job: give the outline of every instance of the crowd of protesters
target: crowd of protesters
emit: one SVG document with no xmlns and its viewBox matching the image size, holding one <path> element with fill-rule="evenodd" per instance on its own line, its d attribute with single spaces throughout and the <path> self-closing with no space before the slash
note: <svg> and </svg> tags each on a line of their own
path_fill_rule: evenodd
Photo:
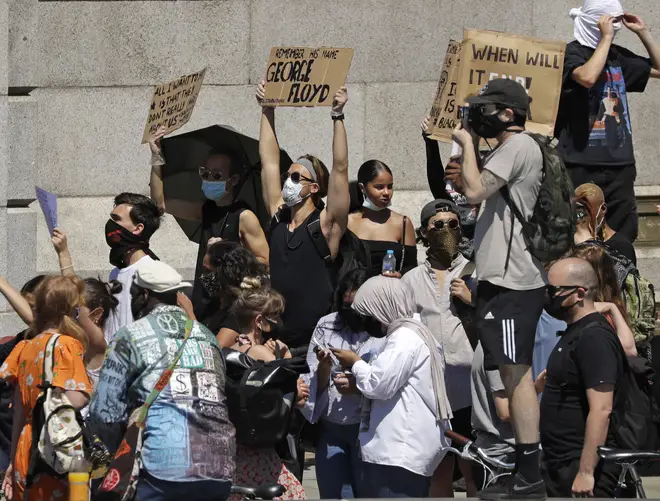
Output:
<svg viewBox="0 0 660 501">
<path fill-rule="evenodd" d="M 134 490 L 140 500 L 220 500 L 229 498 L 232 486 L 283 485 L 282 499 L 304 499 L 302 468 L 305 447 L 314 447 L 320 498 L 453 497 L 456 477 L 463 476 L 467 495 L 490 499 L 536 499 L 577 496 L 613 497 L 621 467 L 598 460 L 598 446 L 623 447 L 613 423 L 628 367 L 647 363 L 655 324 L 653 288 L 636 269 L 637 219 L 634 186 L 636 172 L 627 94 L 644 91 L 650 78 L 660 78 L 660 47 L 641 18 L 624 11 L 618 0 L 587 0 L 583 8 L 571 10 L 576 38 L 567 47 L 557 127 L 558 151 L 572 182 L 563 254 L 543 261 L 532 251 L 527 226 L 548 190 L 547 152 L 525 128 L 531 105 L 526 90 L 512 79 L 493 80 L 467 102 L 469 118 L 452 133 L 462 153 L 443 164 L 438 144 L 429 137 L 430 117 L 423 120 L 420 148 L 425 147 L 430 194 L 417 219 L 391 210 L 396 167 L 375 159 L 361 165 L 355 180 L 349 180 L 346 120 L 350 120 L 349 91 L 342 86 L 334 96 L 329 120 L 333 129 L 331 170 L 316 156 L 302 154 L 287 169 L 281 163 L 274 108 L 264 105 L 264 81 L 255 90 L 261 113 L 259 147 L 262 196 L 269 223 L 264 226 L 251 206 L 238 198 L 244 174 L 236 152 L 218 144 L 198 170 L 205 203 L 167 198 L 163 180 L 168 159 L 161 146 L 162 129 L 151 142 L 150 197 L 126 192 L 117 196 L 104 230 L 113 268 L 108 281 L 77 278 L 64 229 L 55 229 L 52 238 L 62 276 L 37 276 L 17 290 L 0 277 L 0 291 L 28 327 L 0 345 L 0 467 L 5 470 L 3 490 L 8 499 L 57 500 L 67 495 L 67 477 L 42 466 L 40 426 L 44 389 L 53 388 L 80 414 L 82 426 L 117 459 L 138 453 L 126 445 L 132 425 L 142 426 Z M 158 258 L 150 243 L 165 213 L 202 225 L 194 284 Z M 448 453 L 450 429 L 470 438 L 489 454 L 516 465 L 512 474 L 483 488 L 483 471 L 468 459 Z M 650 57 L 641 57 L 612 42 L 623 26 L 638 35 Z M 115 489 L 123 477 L 113 468 L 93 488 L 99 492 Z M 248 399 L 261 385 L 271 391 L 266 412 Z M 417 263 L 417 242 L 427 249 L 425 262 Z M 52 381 L 46 381 L 46 359 L 52 362 Z M 480 151 L 485 139 L 491 151 Z"/>
</svg>

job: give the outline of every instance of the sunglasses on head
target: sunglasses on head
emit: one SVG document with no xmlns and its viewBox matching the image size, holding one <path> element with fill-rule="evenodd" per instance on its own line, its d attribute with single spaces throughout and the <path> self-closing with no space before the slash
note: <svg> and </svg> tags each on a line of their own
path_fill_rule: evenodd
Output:
<svg viewBox="0 0 660 501">
<path fill-rule="evenodd" d="M 282 183 L 283 183 L 288 179 L 290 178 L 295 184 L 300 183 L 301 179 L 307 181 L 311 183 L 315 183 L 315 181 L 304 176 L 301 173 L 297 172 L 285 172 L 281 177 Z"/>
<path fill-rule="evenodd" d="M 431 223 L 431 224 L 434 228 L 438 230 L 442 230 L 445 226 L 446 225 L 451 229 L 455 229 L 459 227 L 459 221 L 455 219 L 451 219 L 453 220 L 445 221 L 441 220 L 437 220 Z"/>
<path fill-rule="evenodd" d="M 217 170 L 210 170 L 204 167 L 199 167 L 199 175 L 203 181 L 221 181 L 224 176 L 223 171 Z"/>
</svg>

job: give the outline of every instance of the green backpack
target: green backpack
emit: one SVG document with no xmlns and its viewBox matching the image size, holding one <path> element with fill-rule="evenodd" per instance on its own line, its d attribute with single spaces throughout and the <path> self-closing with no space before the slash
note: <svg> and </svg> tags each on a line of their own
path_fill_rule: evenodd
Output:
<svg viewBox="0 0 660 501">
<path fill-rule="evenodd" d="M 623 298 L 627 311 L 631 328 L 634 334 L 636 344 L 645 343 L 649 342 L 653 337 L 655 332 L 656 314 L 654 288 L 652 284 L 646 279 L 640 276 L 639 272 L 636 268 L 628 273 L 621 288 Z"/>
<path fill-rule="evenodd" d="M 543 170 L 542 179 L 537 201 L 530 219 L 526 220 L 512 200 L 507 186 L 501 187 L 500 192 L 512 212 L 521 224 L 527 247 L 531 254 L 542 263 L 550 262 L 558 259 L 565 255 L 572 247 L 577 222 L 575 206 L 572 202 L 574 187 L 563 161 L 552 144 L 553 139 L 536 133 L 526 133 L 536 141 L 541 150 L 543 158 Z"/>
</svg>

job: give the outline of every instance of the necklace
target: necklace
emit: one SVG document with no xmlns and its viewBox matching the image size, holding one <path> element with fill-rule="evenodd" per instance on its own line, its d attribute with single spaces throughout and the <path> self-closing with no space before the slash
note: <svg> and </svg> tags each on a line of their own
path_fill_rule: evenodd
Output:
<svg viewBox="0 0 660 501">
<path fill-rule="evenodd" d="M 303 242 L 303 237 L 300 237 L 299 241 L 297 243 L 291 244 L 290 241 L 295 233 L 300 227 L 296 228 L 295 228 L 292 233 L 289 229 L 289 224 L 291 223 L 287 223 L 286 228 L 285 239 L 287 247 L 290 250 L 294 250 L 300 247 Z M 290 234 L 291 232 L 291 236 L 290 238 Z"/>
</svg>

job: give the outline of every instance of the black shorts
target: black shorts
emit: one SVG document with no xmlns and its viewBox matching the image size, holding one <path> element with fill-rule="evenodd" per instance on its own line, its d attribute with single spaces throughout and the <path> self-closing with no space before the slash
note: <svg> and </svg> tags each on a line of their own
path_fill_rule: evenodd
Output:
<svg viewBox="0 0 660 501">
<path fill-rule="evenodd" d="M 531 366 L 537 325 L 543 310 L 546 294 L 545 287 L 531 290 L 519 291 L 497 286 L 485 281 L 479 281 L 477 289 L 477 301 L 476 311 L 479 336 L 484 352 L 484 364 L 486 370 L 494 370 L 503 365 L 520 365 Z"/>
</svg>

